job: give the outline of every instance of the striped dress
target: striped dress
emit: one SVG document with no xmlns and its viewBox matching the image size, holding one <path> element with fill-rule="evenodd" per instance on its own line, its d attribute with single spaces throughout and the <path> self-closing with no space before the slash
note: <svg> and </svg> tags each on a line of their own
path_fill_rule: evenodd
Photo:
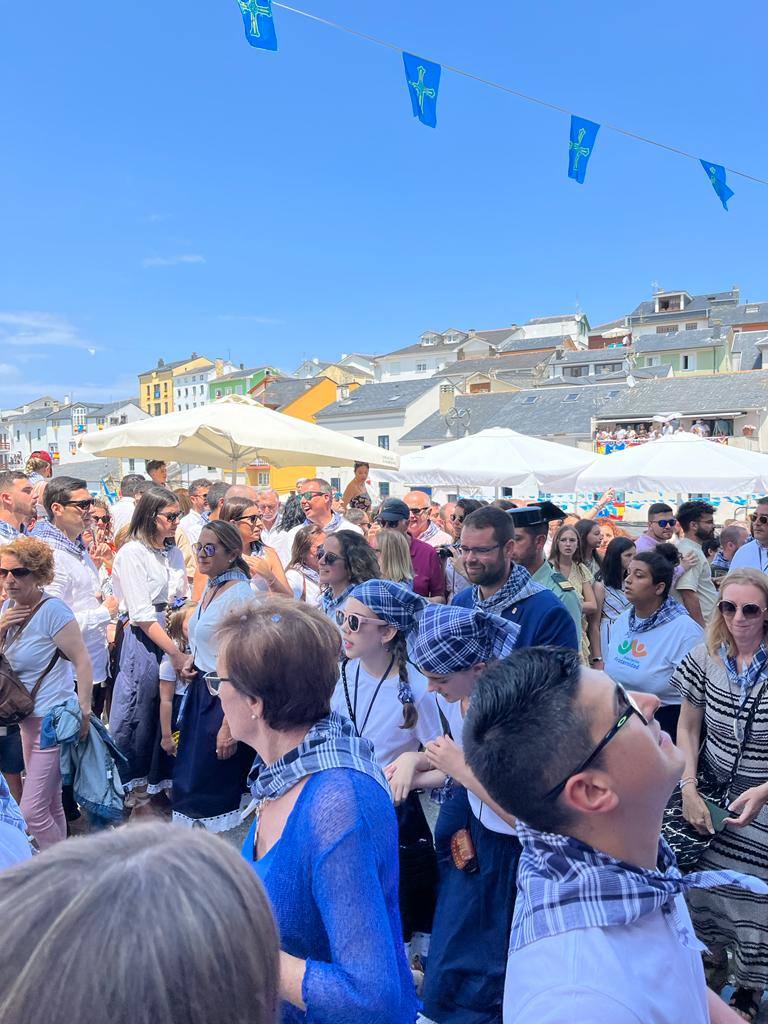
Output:
<svg viewBox="0 0 768 1024">
<path fill-rule="evenodd" d="M 700 938 L 713 951 L 727 947 L 733 952 L 733 967 L 737 986 L 762 990 L 768 988 L 768 898 L 733 887 L 691 890 L 687 897 L 695 929 Z M 699 644 L 681 662 L 671 681 L 686 701 L 704 712 L 706 738 L 703 756 L 722 782 L 727 779 L 738 751 L 733 725 L 739 698 L 739 686 L 731 684 L 721 661 L 709 654 L 705 644 Z M 752 824 L 742 828 L 728 827 L 715 838 L 700 860 L 699 869 L 724 868 L 738 870 L 768 881 L 768 809 L 766 805 Z M 749 740 L 742 755 L 739 771 L 730 794 L 730 800 L 750 787 L 765 783 L 768 778 L 768 693 L 765 693 L 753 719 Z M 740 716 L 743 723 L 750 706 L 751 697 Z M 765 677 L 757 682 L 753 694 L 759 692 Z"/>
</svg>

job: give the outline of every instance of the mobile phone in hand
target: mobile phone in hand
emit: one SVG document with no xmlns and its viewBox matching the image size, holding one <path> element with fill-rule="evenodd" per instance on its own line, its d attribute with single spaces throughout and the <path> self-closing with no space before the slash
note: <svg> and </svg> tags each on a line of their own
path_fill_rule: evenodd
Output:
<svg viewBox="0 0 768 1024">
<path fill-rule="evenodd" d="M 731 812 L 722 808 L 717 804 L 707 798 L 703 798 L 706 805 L 710 813 L 713 828 L 717 834 L 721 832 L 725 829 L 725 820 L 731 816 Z"/>
</svg>

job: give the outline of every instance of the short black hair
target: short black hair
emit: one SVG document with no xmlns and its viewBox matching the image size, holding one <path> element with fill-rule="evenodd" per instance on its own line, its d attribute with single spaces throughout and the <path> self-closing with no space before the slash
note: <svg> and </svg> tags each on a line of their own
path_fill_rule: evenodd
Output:
<svg viewBox="0 0 768 1024">
<path fill-rule="evenodd" d="M 680 560 L 680 553 L 677 547 L 670 543 L 662 543 L 657 545 L 655 549 L 638 553 L 634 556 L 633 561 L 639 561 L 649 566 L 653 584 L 665 583 L 662 596 L 665 600 L 669 595 L 673 581 L 674 571 Z"/>
<path fill-rule="evenodd" d="M 702 500 L 693 500 L 682 503 L 679 507 L 677 513 L 677 518 L 682 530 L 686 532 L 692 523 L 705 515 L 714 515 L 714 507 L 710 504 Z"/>
<path fill-rule="evenodd" d="M 144 476 L 133 473 L 123 477 L 120 483 L 120 492 L 123 497 L 137 497 L 149 487 L 151 482 L 146 480 Z"/>
<path fill-rule="evenodd" d="M 515 530 L 513 518 L 506 511 L 494 506 L 485 506 L 471 513 L 464 519 L 463 528 L 469 527 L 480 530 L 481 529 L 492 528 L 494 533 L 494 542 L 503 548 L 514 536 Z"/>
<path fill-rule="evenodd" d="M 196 495 L 197 491 L 204 489 L 209 489 L 211 485 L 211 481 L 206 478 L 198 478 L 190 482 L 188 490 L 190 495 Z"/>
<path fill-rule="evenodd" d="M 145 468 L 148 473 L 159 469 L 166 466 L 166 462 L 162 460 L 151 460 L 145 462 Z"/>
<path fill-rule="evenodd" d="M 455 507 L 463 510 L 466 518 L 467 516 L 481 508 L 486 507 L 486 503 L 477 499 L 465 498 L 459 498 L 455 503 Z"/>
<path fill-rule="evenodd" d="M 49 519 L 52 519 L 52 507 L 54 503 L 64 504 L 69 501 L 73 492 L 83 489 L 87 490 L 87 484 L 85 480 L 68 476 L 57 476 L 47 482 L 43 496 L 43 503 Z"/>
<path fill-rule="evenodd" d="M 230 485 L 222 481 L 218 481 L 210 485 L 208 492 L 207 502 L 210 509 L 215 510 L 223 502 L 226 493 Z"/>
<path fill-rule="evenodd" d="M 601 567 L 602 583 L 619 591 L 622 587 L 624 574 L 620 557 L 630 548 L 635 547 L 635 541 L 627 537 L 615 537 L 607 546 Z"/>
<path fill-rule="evenodd" d="M 718 551 L 721 546 L 721 540 L 717 537 L 713 537 L 706 540 L 702 543 L 702 551 L 705 557 Z"/>
<path fill-rule="evenodd" d="M 577 703 L 582 668 L 579 653 L 562 648 L 533 647 L 515 651 L 507 658 L 488 667 L 477 681 L 463 728 L 464 755 L 468 765 L 491 796 L 502 808 L 540 831 L 558 832 L 568 823 L 569 817 L 558 799 L 542 800 L 543 796 L 587 758 L 595 746 L 588 719 Z"/>
<path fill-rule="evenodd" d="M 663 502 L 657 502 L 650 505 L 648 511 L 648 521 L 650 522 L 651 516 L 663 513 L 668 513 L 671 515 L 673 511 L 672 507 Z"/>
</svg>

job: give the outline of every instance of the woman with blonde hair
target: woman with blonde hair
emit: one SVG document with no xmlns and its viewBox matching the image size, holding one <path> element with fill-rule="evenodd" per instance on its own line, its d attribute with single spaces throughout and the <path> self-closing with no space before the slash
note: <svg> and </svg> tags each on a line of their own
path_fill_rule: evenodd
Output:
<svg viewBox="0 0 768 1024">
<path fill-rule="evenodd" d="M 42 589 L 54 579 L 53 549 L 41 539 L 21 537 L 0 549 L 0 586 L 4 587 L 6 598 L 0 614 L 0 649 L 34 702 L 31 713 L 20 722 L 26 778 L 20 805 L 30 831 L 42 850 L 66 838 L 66 822 L 62 803 L 59 746 L 40 748 L 41 731 L 44 719 L 54 708 L 67 702 L 75 693 L 74 673 L 78 680 L 78 698 L 82 716 L 81 739 L 87 735 L 90 720 L 92 688 L 92 665 L 81 633 L 71 609 L 58 598 L 46 596 Z"/>
<path fill-rule="evenodd" d="M 725 576 L 705 640 L 687 655 L 670 681 L 683 697 L 676 740 L 686 759 L 681 786 L 683 816 L 700 833 L 713 835 L 712 813 L 697 790 L 704 777 L 722 784 L 734 777 L 726 798 L 730 813 L 699 861 L 696 869 L 734 869 L 768 881 L 768 652 L 768 578 L 756 569 L 737 569 Z M 730 1003 L 745 1020 L 755 1020 L 768 979 L 768 904 L 764 896 L 727 888 L 689 890 L 688 900 L 696 932 L 708 948 L 709 985 L 719 991 L 727 980 L 729 951 L 736 990 Z M 700 754 L 702 727 L 707 730 Z"/>
<path fill-rule="evenodd" d="M 579 533 L 575 526 L 561 525 L 554 536 L 550 558 L 551 565 L 572 584 L 582 603 L 581 649 L 583 662 L 602 669 L 602 659 L 600 646 L 598 604 L 595 593 L 593 575 L 583 562 L 581 543 Z M 597 616 L 597 628 L 592 627 Z"/>
<path fill-rule="evenodd" d="M 69 843 L 0 873 L 0 919 L 24 921 L 24 927 L 7 928 L 0 960 L 0 1024 L 37 1024 L 44 1006 L 46 1024 L 99 1024 L 103 1021 L 125 1024 L 275 1024 L 278 980 L 278 936 L 267 898 L 255 875 L 232 848 L 199 830 L 185 830 L 162 823 L 118 829 Z M 106 949 L 111 950 L 109 965 L 99 969 Z"/>
<path fill-rule="evenodd" d="M 401 583 L 413 589 L 414 570 L 410 554 L 409 544 L 405 536 L 396 530 L 382 530 L 377 537 L 377 547 L 382 577 L 397 583 Z"/>
</svg>

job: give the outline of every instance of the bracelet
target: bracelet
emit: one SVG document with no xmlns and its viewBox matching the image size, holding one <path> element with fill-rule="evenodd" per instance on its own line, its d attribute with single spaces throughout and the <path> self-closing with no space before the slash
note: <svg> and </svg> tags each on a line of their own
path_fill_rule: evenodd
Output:
<svg viewBox="0 0 768 1024">
<path fill-rule="evenodd" d="M 696 787 L 697 780 L 694 778 L 686 778 L 681 780 L 679 784 L 679 788 L 681 791 L 688 785 L 692 784 Z"/>
<path fill-rule="evenodd" d="M 604 660 L 602 656 L 596 656 L 598 657 L 593 657 L 590 659 L 590 663 L 593 664 Z"/>
</svg>

